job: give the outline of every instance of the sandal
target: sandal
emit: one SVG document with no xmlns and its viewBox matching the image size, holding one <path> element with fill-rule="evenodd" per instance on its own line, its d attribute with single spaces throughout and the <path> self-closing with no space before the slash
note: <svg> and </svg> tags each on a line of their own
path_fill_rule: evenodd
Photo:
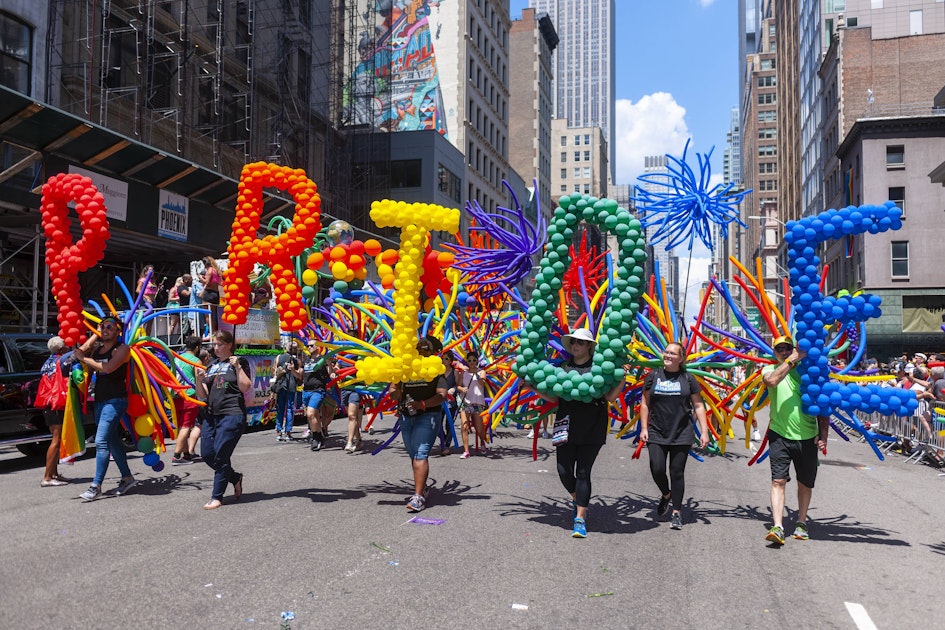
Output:
<svg viewBox="0 0 945 630">
<path fill-rule="evenodd" d="M 206 510 L 216 509 L 222 506 L 222 502 L 216 499 L 211 500 L 202 507 Z"/>
<path fill-rule="evenodd" d="M 242 488 L 243 474 L 239 474 L 239 479 L 233 484 L 234 492 L 234 500 L 237 501 L 239 500 L 242 494 Z"/>
<path fill-rule="evenodd" d="M 62 486 L 69 485 L 69 482 L 54 477 L 49 480 L 41 480 L 41 487 L 45 487 Z"/>
<path fill-rule="evenodd" d="M 61 475 L 61 474 L 57 473 L 57 474 L 52 476 L 52 479 L 54 479 L 58 480 L 67 484 L 71 482 L 72 481 L 68 479 Z"/>
</svg>

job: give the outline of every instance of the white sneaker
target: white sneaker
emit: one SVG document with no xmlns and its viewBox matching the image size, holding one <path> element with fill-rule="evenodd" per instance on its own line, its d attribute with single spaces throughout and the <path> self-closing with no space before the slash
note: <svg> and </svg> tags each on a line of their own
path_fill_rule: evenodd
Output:
<svg viewBox="0 0 945 630">
<path fill-rule="evenodd" d="M 527 437 L 529 439 L 534 439 L 534 429 L 533 429 L 528 432 Z"/>
<path fill-rule="evenodd" d="M 751 439 L 754 441 L 761 441 L 761 437 L 759 432 L 758 429 L 754 429 L 752 433 L 752 435 Z"/>
<path fill-rule="evenodd" d="M 305 429 L 301 437 L 301 439 L 306 440 L 310 435 L 310 429 Z"/>
<path fill-rule="evenodd" d="M 283 440 L 283 436 L 281 432 L 277 432 L 276 437 L 276 441 L 278 442 L 282 442 Z"/>
<path fill-rule="evenodd" d="M 344 448 L 344 451 L 349 453 L 353 453 L 355 450 L 355 446 L 350 442 L 348 442 Z"/>
</svg>

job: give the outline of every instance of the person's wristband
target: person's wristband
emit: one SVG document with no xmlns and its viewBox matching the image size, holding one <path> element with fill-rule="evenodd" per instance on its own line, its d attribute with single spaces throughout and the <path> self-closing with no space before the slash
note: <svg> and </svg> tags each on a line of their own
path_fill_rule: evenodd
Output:
<svg viewBox="0 0 945 630">
<path fill-rule="evenodd" d="M 793 368 L 798 364 L 793 360 L 787 360 L 786 363 L 792 368 Z"/>
<path fill-rule="evenodd" d="M 420 401 L 422 408 L 423 411 L 427 410 L 426 409 L 426 405 L 425 401 Z"/>
</svg>

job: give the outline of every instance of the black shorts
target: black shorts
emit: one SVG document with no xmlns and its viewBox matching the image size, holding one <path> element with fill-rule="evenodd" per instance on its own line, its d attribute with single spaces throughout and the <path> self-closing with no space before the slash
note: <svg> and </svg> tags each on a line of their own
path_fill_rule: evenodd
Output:
<svg viewBox="0 0 945 630">
<path fill-rule="evenodd" d="M 44 421 L 47 427 L 55 425 L 64 425 L 64 410 L 43 410 Z"/>
<path fill-rule="evenodd" d="M 773 480 L 790 480 L 790 466 L 793 461 L 798 482 L 809 488 L 813 488 L 817 473 L 818 463 L 818 453 L 815 438 L 804 440 L 794 440 L 788 439 L 769 429 L 767 435 L 769 443 L 769 456 Z"/>
</svg>

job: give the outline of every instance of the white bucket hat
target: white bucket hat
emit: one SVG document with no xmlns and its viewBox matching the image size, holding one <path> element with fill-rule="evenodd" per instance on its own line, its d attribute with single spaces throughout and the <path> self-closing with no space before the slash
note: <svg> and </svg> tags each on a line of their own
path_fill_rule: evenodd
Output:
<svg viewBox="0 0 945 630">
<path fill-rule="evenodd" d="M 577 339 L 587 341 L 596 345 L 596 341 L 592 333 L 586 328 L 579 328 L 574 330 L 570 333 L 562 336 L 561 339 L 563 348 L 570 354 L 572 354 L 571 345 L 572 340 Z"/>
</svg>

